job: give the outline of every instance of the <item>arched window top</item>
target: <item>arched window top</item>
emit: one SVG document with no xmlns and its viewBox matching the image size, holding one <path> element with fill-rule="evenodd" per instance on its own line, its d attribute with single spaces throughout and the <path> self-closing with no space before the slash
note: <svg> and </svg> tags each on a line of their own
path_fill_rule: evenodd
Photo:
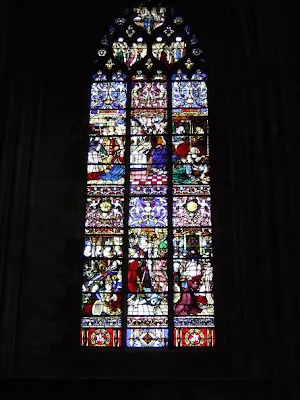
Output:
<svg viewBox="0 0 300 400">
<path fill-rule="evenodd" d="M 129 76 L 137 80 L 161 80 L 171 75 L 173 79 L 192 79 L 201 80 L 206 78 L 204 63 L 203 52 L 199 46 L 198 38 L 191 31 L 190 27 L 185 22 L 184 18 L 175 12 L 174 8 L 157 5 L 141 5 L 124 10 L 123 15 L 115 18 L 108 31 L 101 40 L 95 63 L 99 67 L 94 76 L 94 80 L 125 80 Z"/>
</svg>

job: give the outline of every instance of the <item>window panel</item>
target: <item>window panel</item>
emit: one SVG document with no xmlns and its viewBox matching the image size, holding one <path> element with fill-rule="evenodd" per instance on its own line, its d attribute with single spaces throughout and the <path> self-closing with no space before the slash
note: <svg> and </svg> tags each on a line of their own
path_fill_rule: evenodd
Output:
<svg viewBox="0 0 300 400">
<path fill-rule="evenodd" d="M 140 348 L 165 347 L 210 347 L 215 345 L 213 266 L 213 230 L 211 218 L 211 209 L 209 132 L 206 73 L 197 39 L 181 16 L 175 15 L 170 8 L 137 6 L 122 17 L 118 17 L 107 35 L 102 39 L 97 61 L 101 68 L 94 72 L 91 93 L 87 166 L 87 190 L 82 295 L 82 312 L 80 342 L 82 346 L 103 347 L 136 347 Z"/>
</svg>

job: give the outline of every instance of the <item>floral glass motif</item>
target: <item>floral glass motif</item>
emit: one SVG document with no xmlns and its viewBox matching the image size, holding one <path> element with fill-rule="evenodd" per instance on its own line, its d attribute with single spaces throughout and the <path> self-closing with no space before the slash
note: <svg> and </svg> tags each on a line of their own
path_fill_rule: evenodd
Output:
<svg viewBox="0 0 300 400">
<path fill-rule="evenodd" d="M 126 31 L 127 34 L 130 39 L 133 35 L 134 35 L 135 31 L 131 25 L 129 25 Z"/>
<path fill-rule="evenodd" d="M 181 107 L 190 108 L 199 108 L 207 110 L 207 89 L 205 81 L 194 81 L 184 82 L 176 81 L 172 83 L 172 104 L 174 108 L 183 108 Z"/>
<path fill-rule="evenodd" d="M 91 91 L 91 110 L 100 109 L 124 109 L 126 105 L 126 84 L 119 82 L 101 82 L 97 83 L 93 83 Z"/>
<path fill-rule="evenodd" d="M 108 70 L 112 69 L 112 67 L 116 64 L 111 60 L 113 59 L 109 59 L 105 65 L 106 65 L 107 69 L 110 69 Z"/>
<path fill-rule="evenodd" d="M 98 54 L 99 67 L 92 76 L 87 157 L 87 187 L 82 275 L 82 292 L 80 345 L 92 347 L 168 348 L 189 347 L 210 347 L 215 345 L 213 257 L 213 233 L 211 210 L 209 131 L 207 95 L 207 77 L 200 57 L 202 50 L 196 45 L 198 40 L 182 17 L 178 17 L 175 11 L 166 7 L 155 7 L 140 5 L 116 19 L 100 43 Z"/>
<path fill-rule="evenodd" d="M 164 31 L 164 32 L 167 36 L 171 36 L 174 32 L 174 30 L 169 26 L 167 26 L 165 30 Z"/>
</svg>

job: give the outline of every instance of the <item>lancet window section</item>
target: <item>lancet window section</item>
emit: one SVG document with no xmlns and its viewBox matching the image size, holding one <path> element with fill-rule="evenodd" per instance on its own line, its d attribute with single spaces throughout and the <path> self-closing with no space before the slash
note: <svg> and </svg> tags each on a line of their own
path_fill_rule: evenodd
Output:
<svg viewBox="0 0 300 400">
<path fill-rule="evenodd" d="M 90 124 L 87 175 L 87 191 L 80 342 L 82 346 L 111 347 L 212 347 L 215 341 L 212 248 L 208 113 L 205 65 L 197 39 L 183 19 L 172 9 L 160 6 L 153 7 L 139 6 L 125 12 L 124 16 L 116 18 L 107 35 L 102 39 L 91 89 Z"/>
</svg>

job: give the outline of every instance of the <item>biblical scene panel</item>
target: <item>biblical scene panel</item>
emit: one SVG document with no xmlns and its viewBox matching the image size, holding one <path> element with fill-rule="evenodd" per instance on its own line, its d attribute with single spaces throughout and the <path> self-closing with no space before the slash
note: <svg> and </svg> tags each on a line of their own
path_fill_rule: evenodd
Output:
<svg viewBox="0 0 300 400">
<path fill-rule="evenodd" d="M 211 228 L 175 228 L 173 231 L 173 254 L 175 258 L 198 258 L 202 257 L 205 258 L 212 257 L 212 232 Z"/>
<path fill-rule="evenodd" d="M 130 181 L 131 185 L 167 185 L 167 142 L 166 137 L 157 135 L 144 135 L 142 136 L 131 136 L 130 153 Z"/>
<path fill-rule="evenodd" d="M 93 83 L 91 89 L 91 96 L 90 109 L 125 109 L 126 105 L 126 98 L 127 90 L 126 83 L 122 82 L 116 82 L 101 82 Z"/>
<path fill-rule="evenodd" d="M 167 229 L 163 228 L 131 228 L 128 233 L 129 241 L 129 257 L 132 258 L 146 258 L 144 259 L 155 258 L 166 259 L 168 252 L 168 241 L 167 239 L 168 233 Z"/>
<path fill-rule="evenodd" d="M 173 136 L 172 137 L 172 151 L 173 173 L 173 183 L 176 185 L 208 185 L 210 181 L 210 177 L 209 172 L 210 168 L 209 163 L 208 130 L 207 117 L 192 116 L 184 111 L 172 110 L 178 114 L 173 116 L 172 127 Z"/>
<path fill-rule="evenodd" d="M 207 117 L 203 117 L 193 115 L 189 115 L 189 110 L 183 110 L 173 109 L 172 128 L 172 135 L 173 145 L 187 142 L 192 144 L 199 149 L 201 155 L 208 155 L 209 152 L 207 134 L 208 136 L 208 128 Z"/>
<path fill-rule="evenodd" d="M 214 299 L 212 294 L 213 284 L 213 274 L 210 261 L 199 259 L 192 259 L 186 260 L 178 259 L 174 261 L 173 267 L 174 273 L 174 314 L 177 316 L 210 315 L 214 315 Z"/>
<path fill-rule="evenodd" d="M 129 219 L 128 221 L 129 227 L 167 227 L 168 222 L 167 213 L 167 199 L 163 197 L 157 197 L 131 197 L 129 201 Z"/>
<path fill-rule="evenodd" d="M 120 197 L 88 197 L 86 205 L 86 227 L 101 227 L 105 226 L 110 227 L 123 227 L 124 209 L 124 198 Z"/>
<path fill-rule="evenodd" d="M 196 144 L 200 151 L 202 155 L 208 155 L 207 140 L 207 132 L 208 128 L 206 122 L 206 118 L 204 119 L 199 117 L 189 116 L 185 115 L 183 112 L 181 117 L 177 115 L 173 117 L 172 126 L 173 139 L 173 143 L 190 142 L 192 137 L 194 142 L 197 140 Z"/>
<path fill-rule="evenodd" d="M 111 186 L 111 183 L 118 184 L 124 184 L 124 177 L 125 169 L 124 165 L 125 155 L 125 136 L 126 131 L 125 122 L 125 113 L 120 110 L 92 110 L 90 117 L 90 126 L 87 173 L 87 180 L 88 185 L 95 184 L 106 184 Z"/>
<path fill-rule="evenodd" d="M 137 108 L 165 108 L 167 105 L 167 82 L 134 82 L 132 86 L 132 107 Z"/>
<path fill-rule="evenodd" d="M 185 56 L 186 52 L 186 44 L 181 37 L 177 37 L 175 42 L 170 43 L 170 45 L 162 41 L 162 37 L 157 37 L 157 43 L 152 44 L 152 52 L 153 56 L 168 66 L 171 66 L 180 59 Z"/>
<path fill-rule="evenodd" d="M 202 196 L 174 196 L 173 201 L 173 226 L 176 227 L 211 226 L 211 216 L 210 197 Z"/>
<path fill-rule="evenodd" d="M 167 263 L 167 259 L 160 259 L 156 260 L 150 259 L 133 259 L 129 260 L 128 271 L 128 292 L 134 294 L 134 296 L 129 296 L 131 302 L 133 300 L 139 303 L 145 304 L 149 304 L 153 306 L 158 306 L 162 301 L 168 291 Z"/>
<path fill-rule="evenodd" d="M 155 316 L 168 315 L 168 289 L 167 266 L 167 260 L 153 260 L 147 259 L 139 260 L 135 259 L 133 260 L 129 260 L 128 269 L 128 286 L 127 309 L 127 316 Z"/>
<path fill-rule="evenodd" d="M 190 136 L 189 141 L 178 144 L 173 142 L 173 152 L 172 156 L 173 164 L 173 182 L 177 185 L 197 185 L 197 184 L 204 185 L 210 183 L 210 167 L 209 160 L 208 156 L 202 155 L 200 150 L 196 147 L 195 142 L 198 140 Z"/>
<path fill-rule="evenodd" d="M 92 109 L 90 112 L 90 121 L 89 119 L 91 133 L 94 133 L 99 135 L 110 136 L 114 137 L 115 136 L 125 136 L 126 132 L 126 127 L 125 123 L 126 113 L 125 109 L 117 109 L 113 110 L 113 109 L 106 110 Z"/>
<path fill-rule="evenodd" d="M 143 166 L 148 165 L 149 169 L 154 170 L 165 171 L 167 166 L 167 140 L 165 136 L 153 135 L 145 135 L 141 136 L 131 136 L 130 147 L 130 157 L 131 169 L 134 165 L 137 169 L 140 166 L 145 167 Z"/>
<path fill-rule="evenodd" d="M 98 260 L 89 260 L 84 263 L 82 291 L 82 316 L 88 316 L 121 315 L 122 289 L 122 260 L 96 259 Z"/>
<path fill-rule="evenodd" d="M 125 63 L 129 69 L 134 63 L 139 61 L 147 55 L 147 44 L 143 43 L 143 39 L 141 38 L 135 43 L 129 45 L 125 42 L 123 38 L 118 38 L 118 42 L 114 42 L 112 46 L 113 56 L 121 62 Z"/>
<path fill-rule="evenodd" d="M 131 113 L 131 124 L 130 131 L 132 136 L 149 135 L 154 135 L 165 136 L 167 132 L 166 133 L 167 125 L 167 111 L 164 109 L 134 109 Z"/>
<path fill-rule="evenodd" d="M 167 125 L 166 116 L 166 110 L 158 109 L 137 109 L 132 111 L 131 122 L 130 155 L 130 183 L 136 187 L 133 190 L 137 191 L 136 186 L 147 185 L 159 186 L 160 185 L 167 185 L 167 148 L 166 129 Z"/>
<path fill-rule="evenodd" d="M 187 80 L 196 81 L 205 81 L 207 77 L 207 74 L 199 69 L 198 68 L 194 74 L 193 72 L 191 79 L 189 79 L 186 73 L 180 69 L 178 69 L 177 72 L 172 75 L 171 80 L 174 81 L 189 81 Z M 200 50 L 201 53 L 201 50 L 199 49 L 194 49 L 196 52 L 197 54 Z"/>
<path fill-rule="evenodd" d="M 111 184 L 112 182 L 115 184 L 123 184 L 124 180 L 125 166 L 124 167 L 125 153 L 125 137 L 95 136 L 90 135 L 89 138 L 88 165 L 88 184 L 104 184 L 102 183 Z"/>
<path fill-rule="evenodd" d="M 98 232 L 91 232 L 95 234 L 86 234 L 85 238 L 84 257 L 104 257 L 108 258 L 121 257 L 123 256 L 123 252 L 122 248 L 123 244 L 123 230 L 119 230 L 115 229 L 115 233 L 109 234 L 106 228 L 98 228 Z"/>
<path fill-rule="evenodd" d="M 164 7 L 153 7 L 149 10 L 148 8 L 143 6 L 139 6 L 139 7 L 134 8 L 134 15 L 133 19 L 136 25 L 145 29 L 149 34 L 155 29 L 162 25 L 165 21 L 166 13 L 166 8 Z"/>
<path fill-rule="evenodd" d="M 148 292 L 147 295 L 148 302 L 141 293 L 134 293 L 128 294 L 127 305 L 127 316 L 168 316 L 168 294 L 164 293 Z M 152 302 L 150 302 L 150 297 Z"/>
</svg>

